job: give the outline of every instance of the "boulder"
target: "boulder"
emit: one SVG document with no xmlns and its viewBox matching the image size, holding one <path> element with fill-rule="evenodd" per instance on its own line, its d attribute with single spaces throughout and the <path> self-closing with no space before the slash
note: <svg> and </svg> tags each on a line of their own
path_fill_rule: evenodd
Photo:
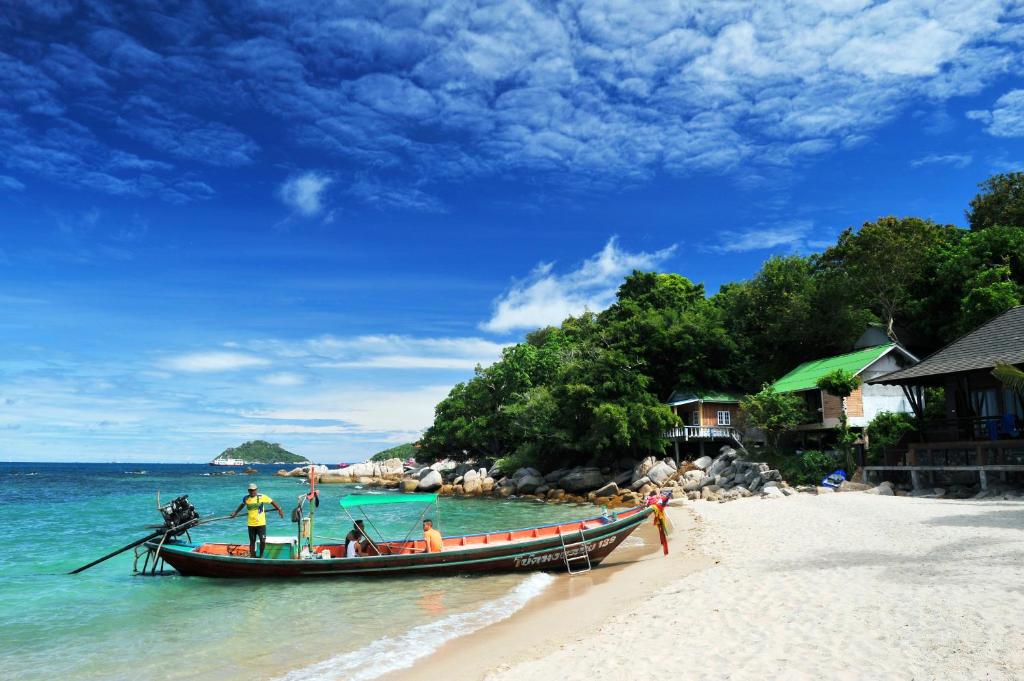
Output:
<svg viewBox="0 0 1024 681">
<path fill-rule="evenodd" d="M 449 460 L 441 460 L 430 465 L 430 469 L 438 472 L 442 472 L 454 471 L 458 464 Z"/>
<path fill-rule="evenodd" d="M 639 489 L 638 491 L 641 497 L 645 498 L 649 496 L 653 493 L 657 491 L 657 487 L 649 483 Z"/>
<path fill-rule="evenodd" d="M 784 492 L 779 487 L 775 486 L 765 486 L 761 493 L 762 497 L 767 498 L 781 498 L 785 496 Z"/>
<path fill-rule="evenodd" d="M 644 459 L 635 465 L 632 472 L 632 479 L 634 482 L 646 476 L 649 470 L 658 462 L 652 455 Z"/>
<path fill-rule="evenodd" d="M 464 476 L 462 484 L 465 495 L 480 495 L 483 491 L 483 486 L 482 481 L 478 475 L 473 477 Z"/>
<path fill-rule="evenodd" d="M 541 486 L 545 484 L 543 478 L 538 475 L 528 473 L 516 479 L 513 475 L 513 482 L 515 482 L 518 494 L 529 494 L 533 493 Z"/>
<path fill-rule="evenodd" d="M 417 486 L 417 491 L 424 492 L 433 492 L 441 488 L 443 482 L 441 473 L 437 470 L 430 470 L 421 477 Z"/>
<path fill-rule="evenodd" d="M 504 472 L 501 470 L 500 466 L 496 464 L 490 468 L 487 472 L 487 477 L 491 477 L 495 480 L 499 480 L 504 476 Z"/>
<path fill-rule="evenodd" d="M 875 493 L 882 496 L 894 496 L 894 490 L 892 485 L 886 485 L 882 484 L 874 489 Z"/>
<path fill-rule="evenodd" d="M 462 484 L 464 480 L 464 476 L 460 475 L 458 476 L 457 476 L 452 480 L 452 484 L 457 485 Z"/>
<path fill-rule="evenodd" d="M 495 480 L 489 476 L 484 478 L 481 482 L 481 491 L 484 493 L 488 493 L 494 490 L 495 484 Z"/>
<path fill-rule="evenodd" d="M 662 462 L 666 464 L 674 471 L 678 469 L 678 465 L 672 457 L 666 457 L 662 459 Z"/>
<path fill-rule="evenodd" d="M 619 492 L 619 487 L 613 480 L 595 491 L 598 497 L 609 497 L 617 495 Z"/>
<path fill-rule="evenodd" d="M 854 492 L 871 490 L 872 486 L 868 484 L 853 482 L 846 480 L 839 485 L 838 492 Z"/>
<path fill-rule="evenodd" d="M 483 475 L 482 477 L 478 470 L 470 469 L 463 474 L 463 479 L 462 481 L 464 485 L 469 481 L 478 480 L 482 480 Z"/>
<path fill-rule="evenodd" d="M 682 479 L 685 481 L 699 481 L 706 477 L 704 470 L 700 469 L 696 469 L 694 470 L 687 471 L 682 474 Z"/>
<path fill-rule="evenodd" d="M 553 471 L 544 476 L 546 482 L 553 483 L 558 481 L 570 473 L 572 469 L 561 468 Z"/>
<path fill-rule="evenodd" d="M 631 490 L 636 491 L 646 485 L 651 483 L 651 479 L 645 476 L 634 481 L 630 487 Z"/>
<path fill-rule="evenodd" d="M 559 487 L 571 492 L 579 492 L 593 490 L 603 485 L 605 481 L 598 468 L 582 468 L 572 472 L 564 477 L 559 482 Z"/>
<path fill-rule="evenodd" d="M 451 486 L 450 494 L 458 496 L 462 496 L 465 495 L 465 488 L 460 484 Z M 450 487 L 446 485 L 441 488 Z"/>
<path fill-rule="evenodd" d="M 539 497 L 545 497 L 547 493 L 552 487 L 546 483 L 539 486 L 534 490 L 533 494 Z"/>
<path fill-rule="evenodd" d="M 402 492 L 406 492 L 408 493 L 415 492 L 417 489 L 420 481 L 416 479 L 407 478 L 400 481 L 400 488 Z"/>
<path fill-rule="evenodd" d="M 555 488 L 548 491 L 546 496 L 548 500 L 555 501 L 562 500 L 565 496 L 565 491 L 559 488 Z"/>
<path fill-rule="evenodd" d="M 613 482 L 620 487 L 627 486 L 631 483 L 632 479 L 632 470 L 628 470 L 619 474 L 613 478 Z"/>
<path fill-rule="evenodd" d="M 529 467 L 525 467 L 519 469 L 511 476 L 513 480 L 517 481 L 523 478 L 528 477 L 541 477 L 540 472 L 533 468 Z"/>
<path fill-rule="evenodd" d="M 702 456 L 694 461 L 693 464 L 696 468 L 703 471 L 707 469 L 711 465 L 713 460 L 710 456 Z"/>
<path fill-rule="evenodd" d="M 647 476 L 655 485 L 663 485 L 675 472 L 675 468 L 662 461 L 652 466 L 647 472 Z"/>
<path fill-rule="evenodd" d="M 822 486 L 816 486 L 815 490 L 817 495 L 830 494 L 835 492 L 834 488 Z"/>
</svg>

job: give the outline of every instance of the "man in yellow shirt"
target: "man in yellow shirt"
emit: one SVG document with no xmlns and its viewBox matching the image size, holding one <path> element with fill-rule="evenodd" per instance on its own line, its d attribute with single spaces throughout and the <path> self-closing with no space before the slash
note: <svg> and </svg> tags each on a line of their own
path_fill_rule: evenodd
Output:
<svg viewBox="0 0 1024 681">
<path fill-rule="evenodd" d="M 249 557 L 262 558 L 266 539 L 266 526 L 265 505 L 270 503 L 283 519 L 283 511 L 273 499 L 266 495 L 259 494 L 258 487 L 255 483 L 250 483 L 248 487 L 248 495 L 243 498 L 242 502 L 229 517 L 234 518 L 245 507 L 247 511 L 247 521 L 249 537 Z M 259 537 L 259 553 L 256 555 L 255 544 Z"/>
<path fill-rule="evenodd" d="M 427 519 L 423 521 L 424 538 L 426 546 L 426 552 L 441 552 L 443 548 L 442 536 L 438 530 L 433 529 L 432 520 Z"/>
</svg>

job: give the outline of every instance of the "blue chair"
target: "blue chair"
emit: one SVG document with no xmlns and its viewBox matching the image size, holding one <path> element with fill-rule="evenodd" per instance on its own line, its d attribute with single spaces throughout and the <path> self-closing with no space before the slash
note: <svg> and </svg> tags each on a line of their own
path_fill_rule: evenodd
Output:
<svg viewBox="0 0 1024 681">
<path fill-rule="evenodd" d="M 993 441 L 998 440 L 999 436 L 999 423 L 994 420 L 988 420 L 985 424 L 986 426 L 988 439 Z"/>
<path fill-rule="evenodd" d="M 1021 433 L 1017 427 L 1017 419 L 1015 414 L 1011 413 L 1006 413 L 1002 416 L 1001 423 L 1001 429 L 1002 433 L 1016 439 Z"/>
</svg>

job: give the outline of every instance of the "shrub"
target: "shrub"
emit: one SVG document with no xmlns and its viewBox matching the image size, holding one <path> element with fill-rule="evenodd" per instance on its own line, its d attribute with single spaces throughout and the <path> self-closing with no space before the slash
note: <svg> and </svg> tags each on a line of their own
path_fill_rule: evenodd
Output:
<svg viewBox="0 0 1024 681">
<path fill-rule="evenodd" d="M 817 450 L 807 450 L 800 453 L 795 453 L 781 457 L 776 463 L 784 479 L 792 485 L 820 484 L 822 479 L 839 467 L 839 460 L 831 454 Z"/>
<path fill-rule="evenodd" d="M 905 433 L 915 430 L 915 423 L 913 417 L 908 413 L 883 411 L 878 413 L 867 427 L 869 441 L 868 456 L 868 462 L 874 464 L 883 460 L 886 449 L 897 444 Z"/>
</svg>

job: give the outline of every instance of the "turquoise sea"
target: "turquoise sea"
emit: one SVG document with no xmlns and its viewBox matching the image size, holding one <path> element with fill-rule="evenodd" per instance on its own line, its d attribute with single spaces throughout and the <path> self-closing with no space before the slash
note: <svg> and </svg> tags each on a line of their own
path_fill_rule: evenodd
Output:
<svg viewBox="0 0 1024 681">
<path fill-rule="evenodd" d="M 161 522 L 155 506 L 158 489 L 163 502 L 186 493 L 202 516 L 224 516 L 235 509 L 252 479 L 285 510 L 285 520 L 268 513 L 270 535 L 295 535 L 288 515 L 307 485 L 298 479 L 273 477 L 273 467 L 261 467 L 260 475 L 211 476 L 220 470 L 204 465 L 140 464 L 0 464 L 0 677 L 20 680 L 51 679 L 371 679 L 418 659 L 453 637 L 466 634 L 512 614 L 555 578 L 547 574 L 294 581 L 215 580 L 171 574 L 133 577 L 131 550 L 74 577 L 65 573 L 147 533 L 145 526 Z M 594 507 L 486 499 L 442 499 L 439 526 L 445 534 L 513 528 L 593 515 Z M 350 525 L 337 503 L 342 495 L 372 492 L 349 485 L 322 486 L 315 531 L 318 536 L 343 537 Z M 404 538 L 422 508 L 400 505 L 374 508 L 371 518 L 387 538 Z M 247 542 L 244 515 L 195 529 L 193 539 Z"/>
</svg>

